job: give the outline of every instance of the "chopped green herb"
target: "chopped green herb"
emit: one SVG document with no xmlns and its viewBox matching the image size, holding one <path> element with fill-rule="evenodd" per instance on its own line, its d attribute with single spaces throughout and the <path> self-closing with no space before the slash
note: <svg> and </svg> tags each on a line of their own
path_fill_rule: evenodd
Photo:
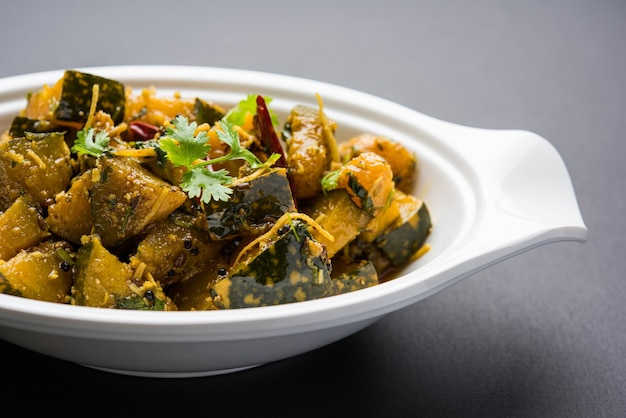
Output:
<svg viewBox="0 0 626 418">
<path fill-rule="evenodd" d="M 174 127 L 168 126 L 166 130 L 166 136 L 159 140 L 159 147 L 166 152 L 168 158 L 172 164 L 186 167 L 190 169 L 196 160 L 205 158 L 211 146 L 207 144 L 208 139 L 204 131 L 200 132 L 196 137 L 195 132 L 197 126 L 196 122 L 189 123 L 186 117 L 179 116 L 172 122 Z"/>
<path fill-rule="evenodd" d="M 228 175 L 226 170 L 212 171 L 204 167 L 197 167 L 183 174 L 180 185 L 183 190 L 186 191 L 190 198 L 200 198 L 203 202 L 207 203 L 212 200 L 223 201 L 227 201 L 233 190 L 225 185 L 232 183 L 232 177 Z"/>
<path fill-rule="evenodd" d="M 168 127 L 166 135 L 158 141 L 160 148 L 165 152 L 167 157 L 172 164 L 185 167 L 189 170 L 182 177 L 180 187 L 192 198 L 198 198 L 205 203 L 215 200 L 227 201 L 232 191 L 228 186 L 233 180 L 226 170 L 213 171 L 206 167 L 218 163 L 238 159 L 243 159 L 254 169 L 266 166 L 249 150 L 241 147 L 238 134 L 231 123 L 224 118 L 219 123 L 221 130 L 217 131 L 218 138 L 230 147 L 230 152 L 226 155 L 213 159 L 206 160 L 207 154 L 211 149 L 204 131 L 195 136 L 196 122 L 189 123 L 187 118 L 179 116 L 173 122 L 173 127 Z M 275 162 L 277 158 L 269 158 L 271 163 Z"/>
<path fill-rule="evenodd" d="M 240 146 L 239 138 L 238 134 L 230 123 L 226 119 L 219 122 L 221 129 L 217 131 L 218 138 L 230 147 L 230 152 L 226 156 L 220 158 L 226 158 L 227 160 L 242 159 L 249 163 L 252 168 L 260 168 L 263 164 L 252 152 L 247 149 Z M 216 158 L 213 162 L 218 162 Z"/>
<path fill-rule="evenodd" d="M 245 122 L 245 118 L 248 113 L 255 115 L 257 110 L 257 94 L 249 94 L 246 98 L 242 100 L 234 107 L 228 111 L 224 118 L 230 123 L 234 125 L 243 126 Z M 277 115 L 270 109 L 270 113 L 273 125 L 278 126 L 279 124 Z M 264 96 L 264 100 L 268 106 L 272 99 L 272 98 Z"/>
<path fill-rule="evenodd" d="M 94 128 L 90 128 L 85 131 L 84 129 L 77 132 L 77 138 L 71 150 L 79 155 L 85 155 L 85 154 L 97 157 L 101 156 L 109 145 L 110 139 L 106 131 L 98 131 L 96 132 Z"/>
<path fill-rule="evenodd" d="M 198 198 L 205 203 L 215 200 L 227 201 L 232 191 L 228 186 L 233 179 L 226 170 L 213 171 L 208 167 L 214 164 L 237 159 L 245 160 L 253 170 L 271 166 L 281 157 L 273 154 L 264 164 L 251 151 L 241 146 L 238 134 L 233 125 L 242 123 L 247 112 L 256 112 L 256 95 L 250 95 L 242 102 L 218 122 L 221 129 L 217 131 L 218 138 L 230 147 L 230 152 L 226 155 L 213 159 L 207 160 L 207 156 L 211 148 L 206 131 L 200 131 L 196 136 L 197 122 L 190 122 L 186 117 L 178 116 L 172 122 L 172 126 L 167 126 L 165 135 L 157 141 L 148 141 L 140 147 L 151 147 L 156 150 L 159 161 L 163 164 L 166 159 L 175 166 L 182 166 L 188 169 L 181 179 L 180 187 L 192 198 Z M 110 140 L 106 132 L 102 131 L 97 132 L 92 128 L 78 132 L 76 140 L 72 150 L 80 155 L 86 154 L 98 157 L 102 155 L 109 145 Z"/>
</svg>

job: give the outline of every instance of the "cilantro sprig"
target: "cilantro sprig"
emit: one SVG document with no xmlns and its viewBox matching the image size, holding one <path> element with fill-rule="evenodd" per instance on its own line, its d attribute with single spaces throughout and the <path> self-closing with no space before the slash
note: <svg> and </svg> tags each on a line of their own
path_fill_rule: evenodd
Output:
<svg viewBox="0 0 626 418">
<path fill-rule="evenodd" d="M 224 118 L 218 122 L 221 129 L 216 131 L 218 138 L 230 147 L 230 152 L 223 156 L 212 159 L 206 159 L 210 148 L 205 130 L 195 134 L 197 127 L 196 121 L 190 123 L 186 117 L 178 116 L 166 130 L 166 135 L 158 141 L 159 147 L 164 151 L 169 161 L 176 166 L 183 166 L 187 168 L 180 181 L 180 187 L 187 193 L 190 198 L 198 198 L 205 203 L 215 200 L 227 201 L 232 193 L 232 189 L 228 186 L 233 180 L 226 169 L 212 170 L 211 165 L 237 159 L 245 160 L 254 170 L 274 162 L 277 158 L 272 158 L 265 163 L 261 162 L 251 151 L 241 146 L 238 133 L 230 122 Z"/>
<path fill-rule="evenodd" d="M 85 154 L 97 157 L 102 155 L 109 145 L 110 139 L 106 131 L 97 131 L 93 128 L 88 128 L 87 130 L 83 129 L 77 132 L 77 137 L 71 150 L 79 154 L 80 155 Z"/>
<path fill-rule="evenodd" d="M 242 147 L 234 125 L 242 125 L 247 112 L 256 113 L 256 95 L 250 95 L 236 106 L 223 118 L 218 123 L 220 129 L 216 130 L 218 138 L 230 147 L 229 153 L 220 157 L 209 159 L 208 155 L 211 149 L 206 131 L 199 131 L 196 135 L 197 125 L 195 121 L 191 122 L 185 117 L 177 116 L 166 129 L 165 134 L 157 140 L 142 142 L 142 146 L 153 148 L 157 154 L 159 161 L 168 161 L 173 165 L 187 168 L 178 185 L 191 198 L 197 198 L 204 203 L 208 203 L 212 200 L 228 201 L 233 191 L 229 186 L 234 179 L 226 169 L 214 170 L 212 165 L 238 159 L 246 161 L 252 170 L 264 167 L 271 167 L 281 156 L 273 153 L 265 162 L 261 162 L 256 155 L 246 148 Z M 110 139 L 106 131 L 97 131 L 92 127 L 79 130 L 72 151 L 80 155 L 85 154 L 100 158 L 109 148 Z"/>
<path fill-rule="evenodd" d="M 166 135 L 159 140 L 158 144 L 162 150 L 166 152 L 167 157 L 171 163 L 177 166 L 182 166 L 191 169 L 196 160 L 205 158 L 210 149 L 210 145 L 207 143 L 208 139 L 205 131 L 202 131 L 195 135 L 198 123 L 194 122 L 189 123 L 187 118 L 179 116 L 172 122 L 172 126 L 167 126 L 166 131 Z"/>
</svg>

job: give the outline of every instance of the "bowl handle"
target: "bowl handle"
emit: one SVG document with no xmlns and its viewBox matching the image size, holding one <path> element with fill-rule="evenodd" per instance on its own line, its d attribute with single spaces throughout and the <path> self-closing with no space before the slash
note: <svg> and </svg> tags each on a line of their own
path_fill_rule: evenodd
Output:
<svg viewBox="0 0 626 418">
<path fill-rule="evenodd" d="M 442 127 L 444 135 L 439 134 L 466 163 L 480 193 L 478 202 L 482 209 L 474 223 L 475 230 L 467 242 L 463 243 L 468 259 L 473 258 L 478 254 L 481 262 L 493 262 L 550 242 L 565 241 L 586 242 L 588 234 L 576 198 L 574 189 L 565 163 L 555 148 L 544 138 L 534 133 L 521 130 L 491 130 L 466 127 L 445 123 Z"/>
</svg>

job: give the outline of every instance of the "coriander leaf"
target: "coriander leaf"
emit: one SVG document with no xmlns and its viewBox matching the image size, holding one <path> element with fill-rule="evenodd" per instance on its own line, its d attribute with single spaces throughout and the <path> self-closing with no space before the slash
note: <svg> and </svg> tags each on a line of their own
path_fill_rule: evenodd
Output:
<svg viewBox="0 0 626 418">
<path fill-rule="evenodd" d="M 166 152 L 168 158 L 173 164 L 190 168 L 196 160 L 205 158 L 210 148 L 206 132 L 202 131 L 196 137 L 195 132 L 197 126 L 196 122 L 189 123 L 187 118 L 179 116 L 172 122 L 173 126 L 166 127 L 166 135 L 159 140 L 159 145 L 162 150 Z"/>
<path fill-rule="evenodd" d="M 83 130 L 78 131 L 76 140 L 71 150 L 80 155 L 85 155 L 85 154 L 97 157 L 101 156 L 109 144 L 109 138 L 106 131 L 100 131 L 96 132 L 94 128 L 89 128 L 87 131 Z"/>
<path fill-rule="evenodd" d="M 223 169 L 217 171 L 213 171 L 200 167 L 195 167 L 183 175 L 181 179 L 180 186 L 187 193 L 190 198 L 200 198 L 202 202 L 207 203 L 213 200 L 217 200 L 228 201 L 233 190 L 224 185 L 232 182 L 232 177 L 227 174 L 227 170 Z"/>
<path fill-rule="evenodd" d="M 248 113 L 255 115 L 257 106 L 256 100 L 257 96 L 256 94 L 248 94 L 246 98 L 242 100 L 234 107 L 229 110 L 224 118 L 233 125 L 243 126 L 245 122 L 245 118 Z M 277 115 L 271 110 L 270 111 L 271 117 L 273 125 L 278 126 L 279 124 Z M 264 96 L 263 97 L 267 105 L 272 101 L 271 97 Z"/>
<path fill-rule="evenodd" d="M 196 122 L 189 123 L 187 118 L 180 116 L 172 121 L 172 126 L 166 127 L 166 135 L 155 143 L 157 147 L 174 166 L 182 166 L 187 168 L 180 181 L 179 186 L 191 198 L 198 198 L 205 203 L 215 200 L 228 201 L 232 191 L 227 185 L 231 183 L 233 178 L 229 175 L 227 170 L 213 171 L 204 167 L 236 159 L 243 159 L 253 168 L 269 167 L 279 159 L 273 155 L 263 164 L 253 152 L 241 146 L 238 133 L 231 122 L 224 117 L 219 123 L 220 127 L 216 132 L 219 139 L 229 146 L 230 150 L 228 154 L 212 159 L 208 159 L 208 153 L 211 149 L 206 132 L 202 131 L 195 136 L 197 126 Z"/>
<path fill-rule="evenodd" d="M 241 147 L 238 133 L 226 119 L 222 119 L 219 123 L 222 130 L 217 130 L 217 134 L 219 139 L 230 147 L 230 152 L 224 157 L 229 160 L 238 159 L 242 159 L 249 163 L 252 168 L 257 168 L 262 166 L 263 164 L 252 152 L 245 148 Z"/>
<path fill-rule="evenodd" d="M 256 110 L 256 95 L 248 94 L 246 98 L 242 100 L 234 107 L 230 109 L 227 113 L 224 118 L 229 122 L 234 125 L 242 126 L 245 122 L 245 117 L 247 113 L 255 114 Z"/>
</svg>

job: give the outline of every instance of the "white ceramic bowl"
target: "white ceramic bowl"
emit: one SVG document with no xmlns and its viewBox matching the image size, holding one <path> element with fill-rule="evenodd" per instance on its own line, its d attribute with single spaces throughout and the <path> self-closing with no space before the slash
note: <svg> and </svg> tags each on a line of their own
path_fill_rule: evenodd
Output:
<svg viewBox="0 0 626 418">
<path fill-rule="evenodd" d="M 199 376 L 230 372 L 282 359 L 315 349 L 357 332 L 390 312 L 406 307 L 480 270 L 519 253 L 547 243 L 568 240 L 585 242 L 587 231 L 581 216 L 568 172 L 558 152 L 543 138 L 531 132 L 476 129 L 443 122 L 377 97 L 321 82 L 265 73 L 214 68 L 154 66 L 85 68 L 81 70 L 122 81 L 136 90 L 153 84 L 163 96 L 178 91 L 184 96 L 204 98 L 231 107 L 251 92 L 274 97 L 271 106 L 283 118 L 295 103 L 316 106 L 315 92 L 323 98 L 327 115 L 338 122 L 337 136 L 340 141 L 360 132 L 370 132 L 395 138 L 417 153 L 420 173 L 415 193 L 429 205 L 434 227 L 428 241 L 433 248 L 392 281 L 348 294 L 317 300 L 279 306 L 223 311 L 191 312 L 155 312 L 99 309 L 48 303 L 0 294 L 0 337 L 31 350 L 92 367 L 124 374 L 165 377 Z M 14 115 L 25 106 L 27 93 L 58 80 L 64 71 L 55 71 L 0 79 L 0 129 L 6 129 Z"/>
</svg>

